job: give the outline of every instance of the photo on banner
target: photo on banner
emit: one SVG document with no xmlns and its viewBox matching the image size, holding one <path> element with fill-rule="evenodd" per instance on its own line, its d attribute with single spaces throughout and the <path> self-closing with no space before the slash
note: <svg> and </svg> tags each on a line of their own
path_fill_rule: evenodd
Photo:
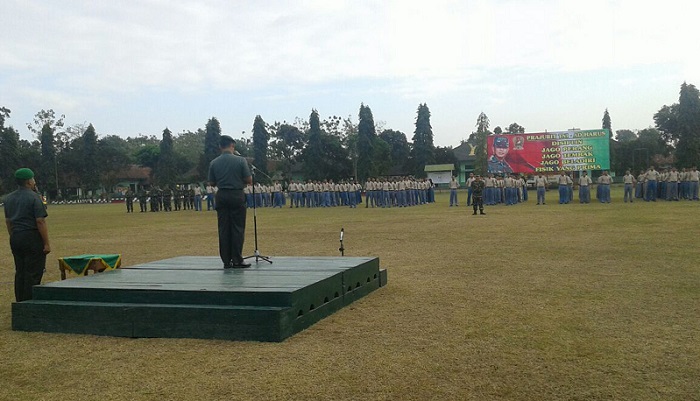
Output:
<svg viewBox="0 0 700 401">
<path fill-rule="evenodd" d="M 605 129 L 573 130 L 553 132 L 493 135 L 487 138 L 487 147 L 488 173 L 499 174 L 522 173 L 524 174 L 553 173 L 564 171 L 605 170 L 610 169 L 609 131 Z"/>
</svg>

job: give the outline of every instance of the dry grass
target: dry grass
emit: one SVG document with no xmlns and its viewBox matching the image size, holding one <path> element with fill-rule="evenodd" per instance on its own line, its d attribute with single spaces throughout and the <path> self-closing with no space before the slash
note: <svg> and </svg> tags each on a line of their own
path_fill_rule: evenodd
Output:
<svg viewBox="0 0 700 401">
<path fill-rule="evenodd" d="M 441 194 L 436 205 L 405 209 L 291 209 L 258 211 L 261 251 L 269 255 L 338 255 L 338 231 L 345 227 L 347 255 L 379 255 L 382 267 L 389 270 L 389 285 L 281 343 L 230 342 L 181 339 L 135 339 L 14 332 L 10 330 L 13 267 L 5 231 L 0 238 L 1 283 L 0 304 L 0 399 L 25 400 L 430 400 L 700 400 L 700 272 L 696 239 L 700 204 L 690 202 L 622 205 L 619 188 L 611 205 L 527 205 L 488 207 L 486 216 L 471 216 L 465 207 L 448 208 L 446 194 Z M 122 253 L 126 265 L 183 255 L 217 255 L 215 214 L 190 212 L 126 215 L 121 205 L 51 207 L 49 220 L 54 252 L 44 281 L 59 280 L 56 257 L 84 253 Z M 253 252 L 251 212 L 245 254 Z"/>
</svg>

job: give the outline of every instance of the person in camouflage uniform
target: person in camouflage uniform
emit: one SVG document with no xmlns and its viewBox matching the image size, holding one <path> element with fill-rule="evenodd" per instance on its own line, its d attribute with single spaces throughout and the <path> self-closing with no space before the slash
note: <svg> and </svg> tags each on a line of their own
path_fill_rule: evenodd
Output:
<svg viewBox="0 0 700 401">
<path fill-rule="evenodd" d="M 140 208 L 140 212 L 146 212 L 147 210 L 147 198 L 148 196 L 146 191 L 142 188 L 141 188 L 138 193 L 139 204 Z"/>
<path fill-rule="evenodd" d="M 133 203 L 134 193 L 130 190 L 132 189 L 128 189 L 125 194 L 125 200 L 127 209 L 127 213 L 133 213 Z"/>
<path fill-rule="evenodd" d="M 476 175 L 474 179 L 471 184 L 472 193 L 472 197 L 473 215 L 477 215 L 477 207 L 481 215 L 484 215 L 483 200 L 483 196 L 485 185 L 482 180 L 480 175 Z"/>
<path fill-rule="evenodd" d="M 163 211 L 169 212 L 172 211 L 172 204 L 171 202 L 172 192 L 169 187 L 169 186 L 166 185 L 163 190 L 161 198 L 163 203 Z"/>
</svg>

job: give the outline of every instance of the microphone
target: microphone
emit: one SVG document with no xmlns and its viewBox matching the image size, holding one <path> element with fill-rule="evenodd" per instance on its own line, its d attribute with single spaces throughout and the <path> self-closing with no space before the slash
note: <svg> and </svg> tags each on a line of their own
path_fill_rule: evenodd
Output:
<svg viewBox="0 0 700 401">
<path fill-rule="evenodd" d="M 343 241 L 344 234 L 344 230 L 345 229 L 341 228 L 340 235 L 340 241 Z"/>
<path fill-rule="evenodd" d="M 238 151 L 234 150 L 233 153 L 234 155 L 241 156 L 241 155 Z"/>
</svg>

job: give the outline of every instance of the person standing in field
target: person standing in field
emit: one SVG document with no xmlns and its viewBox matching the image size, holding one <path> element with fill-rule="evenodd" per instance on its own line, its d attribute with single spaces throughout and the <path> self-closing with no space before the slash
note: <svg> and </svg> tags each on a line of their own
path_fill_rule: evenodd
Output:
<svg viewBox="0 0 700 401">
<path fill-rule="evenodd" d="M 545 205 L 545 195 L 547 183 L 547 178 L 540 173 L 535 179 L 535 184 L 537 196 L 537 205 Z"/>
<path fill-rule="evenodd" d="M 449 184 L 450 192 L 450 207 L 454 206 L 458 206 L 457 190 L 459 187 L 459 182 L 457 181 L 455 176 L 452 176 L 452 178 Z"/>
<path fill-rule="evenodd" d="M 645 201 L 656 201 L 657 197 L 657 182 L 659 174 L 652 165 L 648 170 L 645 175 L 646 187 L 646 192 Z"/>
<path fill-rule="evenodd" d="M 5 222 L 10 239 L 10 245 L 15 265 L 15 280 L 14 285 L 16 302 L 20 302 L 32 299 L 32 287 L 41 283 L 46 263 L 46 255 L 51 252 L 47 226 L 45 219 L 48 215 L 41 197 L 36 192 L 36 184 L 33 171 L 27 168 L 20 168 L 14 173 L 18 189 L 6 196 L 4 203 Z"/>
<path fill-rule="evenodd" d="M 485 215 L 483 206 L 484 204 L 483 198 L 485 187 L 485 183 L 481 179 L 481 175 L 476 175 L 471 183 L 472 197 L 473 215 L 477 215 L 477 207 L 481 215 Z"/>
<path fill-rule="evenodd" d="M 608 171 L 603 171 L 603 175 L 598 178 L 598 184 L 600 188 L 600 196 L 599 201 L 602 203 L 610 203 L 611 200 L 610 195 L 610 186 L 612 182 L 612 177 L 608 175 Z"/>
<path fill-rule="evenodd" d="M 245 186 L 252 184 L 252 176 L 246 160 L 242 157 L 235 155 L 235 141 L 230 136 L 222 135 L 220 141 L 221 155 L 214 159 L 209 165 L 208 178 L 210 185 L 218 187 L 215 200 L 218 223 L 219 245 L 220 256 L 225 268 L 243 268 L 250 267 L 250 264 L 244 262 L 242 254 L 245 234 L 246 212 L 246 201 L 244 191 Z"/>
<path fill-rule="evenodd" d="M 588 176 L 587 171 L 583 171 L 582 175 L 579 178 L 579 199 L 580 203 L 590 203 L 590 186 L 592 182 L 591 178 Z"/>
<path fill-rule="evenodd" d="M 634 176 L 629 169 L 627 170 L 625 176 L 623 177 L 624 187 L 624 193 L 623 200 L 625 204 L 628 200 L 631 204 L 633 201 L 633 189 L 635 186 L 636 181 Z"/>
</svg>

